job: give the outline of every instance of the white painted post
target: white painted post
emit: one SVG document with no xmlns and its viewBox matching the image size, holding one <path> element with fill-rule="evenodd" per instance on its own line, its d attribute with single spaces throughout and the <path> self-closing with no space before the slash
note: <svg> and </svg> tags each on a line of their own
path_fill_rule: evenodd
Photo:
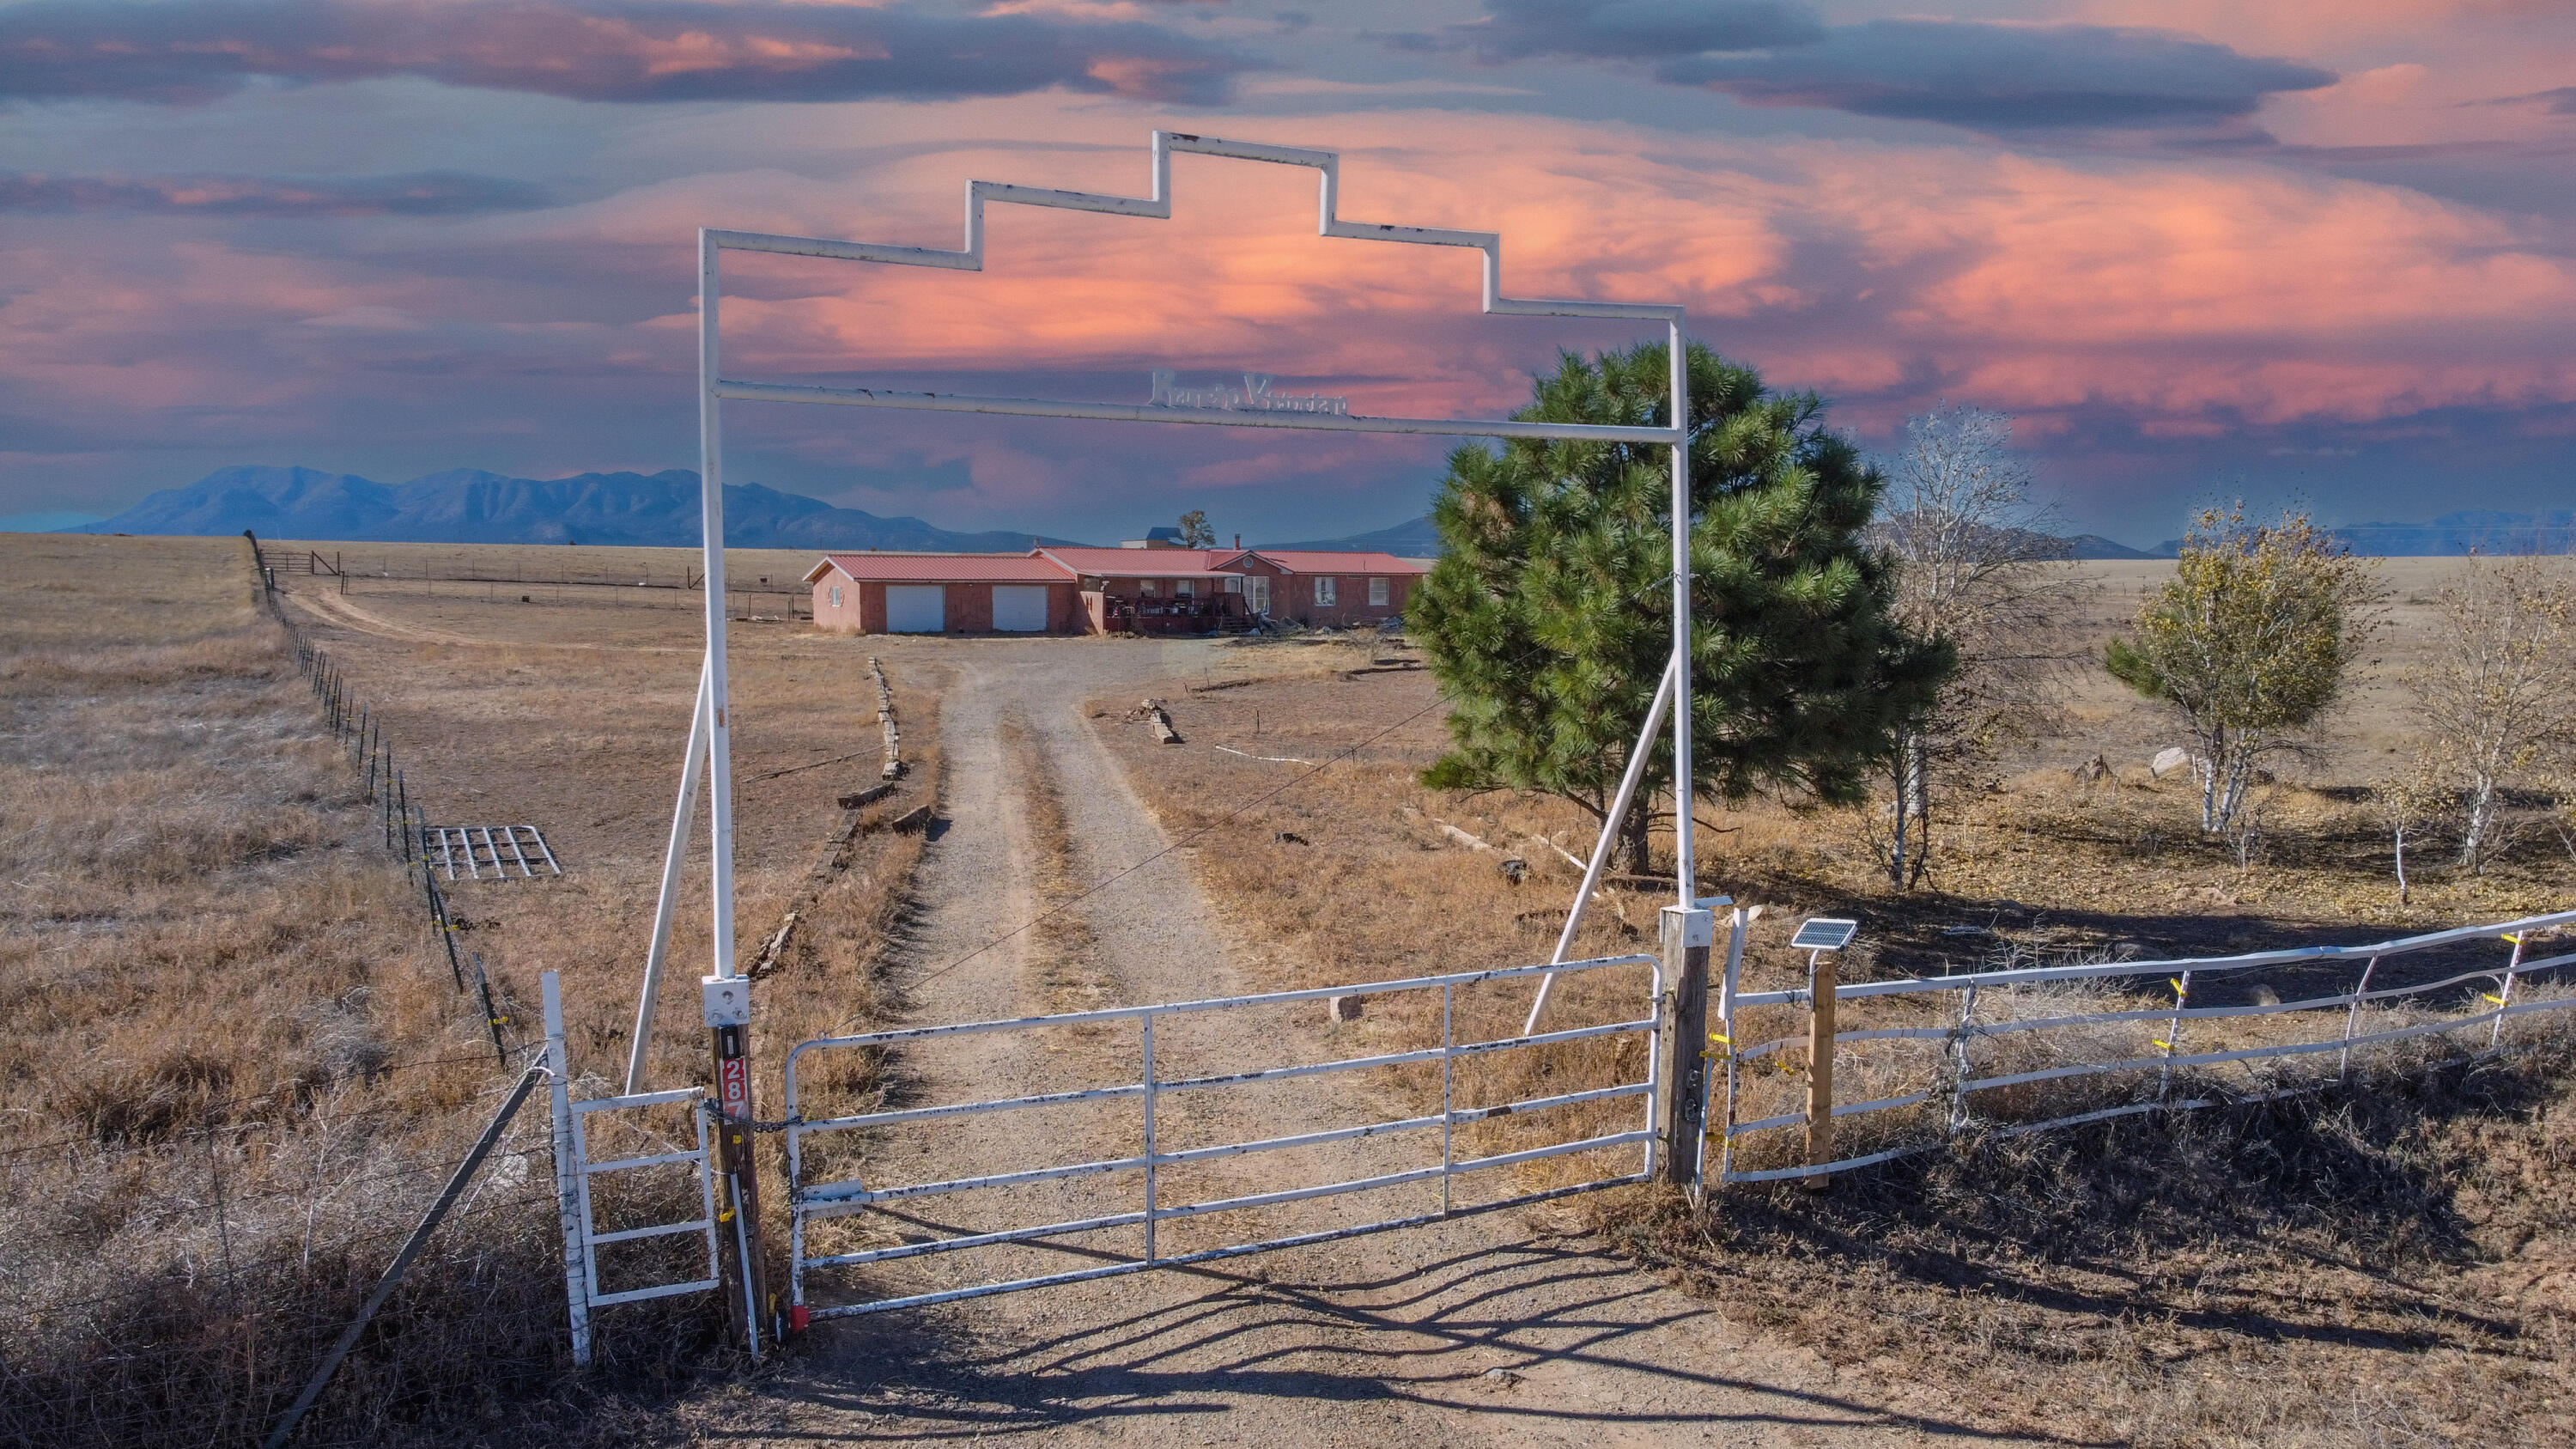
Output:
<svg viewBox="0 0 2576 1449">
<path fill-rule="evenodd" d="M 629 1095 L 643 1091 L 643 1076 L 661 979 L 664 972 L 690 822 L 694 815 L 712 721 L 708 671 L 702 665 L 683 770 L 668 841 L 623 1091 Z"/>
<path fill-rule="evenodd" d="M 2353 991 L 2353 998 L 2349 1005 L 2339 1054 L 2337 1082 L 2341 1083 L 2347 1079 L 2351 1042 L 2356 1030 L 2358 1013 L 2367 994 L 2370 981 L 2380 958 L 2375 955 L 2367 960 L 2364 971 Z"/>
<path fill-rule="evenodd" d="M 730 766 L 721 443 L 720 428 L 719 249 L 708 229 L 699 229 L 702 527 L 706 635 L 705 678 L 711 708 L 707 760 L 711 806 L 713 933 L 715 976 L 735 976 L 733 822 Z"/>
<path fill-rule="evenodd" d="M 2167 1040 L 2157 1044 L 2164 1047 L 2167 1064 L 2160 1069 L 2158 1103 L 2168 1099 L 2172 1071 L 2171 1060 L 2178 1052 L 2180 1029 L 2192 972 L 2187 969 L 2172 981 L 2177 997 L 2169 1023 Z"/>
<path fill-rule="evenodd" d="M 579 1186 L 570 1103 L 568 1054 L 558 978 L 554 971 L 541 972 L 541 996 L 551 1100 L 553 1145 L 560 1224 L 564 1241 L 563 1259 L 573 1357 L 576 1367 L 588 1368 L 593 1360 Z"/>
<path fill-rule="evenodd" d="M 1674 639 L 1670 669 L 1676 702 L 1673 710 L 1677 907 L 1685 912 L 1695 909 L 1694 794 L 1692 740 L 1692 681 L 1690 653 L 1692 635 L 1691 504 L 1689 477 L 1689 417 L 1687 361 L 1681 318 L 1677 315 L 1667 324 L 1671 425 L 1680 436 L 1671 446 L 1672 480 L 1671 507 Z"/>
<path fill-rule="evenodd" d="M 2495 998 L 2497 1009 L 2491 1030 L 2489 1050 L 2493 1051 L 2500 1043 L 2501 1028 L 2510 1003 L 2517 971 L 2524 952 L 2524 944 L 2528 930 L 2513 934 L 2511 938 L 2513 945 L 2500 994 Z"/>
</svg>

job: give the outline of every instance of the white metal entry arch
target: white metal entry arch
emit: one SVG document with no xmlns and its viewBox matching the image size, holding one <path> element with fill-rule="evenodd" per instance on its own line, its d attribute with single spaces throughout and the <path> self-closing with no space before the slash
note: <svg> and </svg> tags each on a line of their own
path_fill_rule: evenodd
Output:
<svg viewBox="0 0 2576 1449">
<path fill-rule="evenodd" d="M 1501 291 L 1501 239 L 1498 233 L 1353 221 L 1338 216 L 1339 155 L 1333 151 L 1238 141 L 1160 130 L 1151 134 L 1151 194 L 1135 198 L 969 179 L 966 184 L 963 245 L 957 250 L 702 228 L 699 234 L 699 383 L 706 647 L 697 700 L 665 860 L 625 1084 L 627 1093 L 639 1092 L 689 826 L 702 774 L 711 794 L 712 971 L 704 980 L 706 1021 L 714 1036 L 717 1102 L 737 1209 L 749 1209 L 751 1101 L 745 1038 L 749 1025 L 749 993 L 735 962 L 733 823 L 724 604 L 722 402 L 732 400 L 1217 426 L 1661 444 L 1670 449 L 1673 649 L 1613 804 L 1611 819 L 1626 812 L 1668 714 L 1676 781 L 1691 780 L 1688 368 L 1680 304 L 1506 297 Z M 1660 321 L 1665 325 L 1669 367 L 1668 424 L 1662 427 L 1465 418 L 1392 417 L 1309 409 L 1201 406 L 1189 395 L 1131 404 L 802 385 L 725 377 L 720 349 L 721 256 L 736 251 L 969 271 L 984 270 L 984 206 L 993 202 L 1151 219 L 1171 217 L 1171 157 L 1179 152 L 1318 171 L 1318 234 L 1346 240 L 1466 248 L 1482 253 L 1481 309 L 1485 314 Z M 1704 975 L 1713 921 L 1696 900 L 1693 843 L 1686 829 L 1677 835 L 1677 899 L 1664 928 L 1694 953 L 1692 975 Z M 1608 857 L 1613 832 L 1602 832 L 1548 965 L 1564 964 Z M 1544 973 L 1523 1034 L 1535 1033 L 1556 974 Z"/>
<path fill-rule="evenodd" d="M 640 1090 L 644 1049 L 664 961 L 686 830 L 703 767 L 712 794 L 713 977 L 734 979 L 733 838 L 724 606 L 722 402 L 728 399 L 1028 416 L 1334 431 L 1594 440 L 1668 445 L 1671 449 L 1672 607 L 1674 647 L 1653 708 L 1623 778 L 1614 815 L 1624 812 L 1665 715 L 1671 716 L 1676 780 L 1691 779 L 1688 396 L 1683 307 L 1677 304 L 1506 297 L 1501 291 L 1501 238 L 1498 233 L 1353 221 L 1338 217 L 1339 153 L 1158 130 L 1151 134 L 1151 194 L 1134 198 L 970 179 L 966 182 L 963 245 L 955 250 L 702 228 L 698 237 L 701 461 L 707 644 L 698 701 L 665 864 L 625 1089 Z M 1476 249 L 1483 255 L 1481 311 L 1493 315 L 1639 319 L 1665 323 L 1669 357 L 1668 427 L 1572 424 L 1491 419 L 1387 417 L 1335 412 L 1259 411 L 828 387 L 726 378 L 720 352 L 721 253 L 729 250 L 968 271 L 984 270 L 984 206 L 993 202 L 1155 219 L 1171 217 L 1171 158 L 1175 152 L 1315 169 L 1319 173 L 1318 235 L 1341 239 Z M 1593 854 L 1553 958 L 1563 961 L 1609 853 L 1607 833 Z M 1686 830 L 1677 836 L 1677 909 L 1696 915 L 1693 844 Z M 1545 981 L 1529 1018 L 1533 1031 L 1546 998 Z M 1710 938 L 1704 916 L 1695 922 L 1698 942 Z"/>
</svg>

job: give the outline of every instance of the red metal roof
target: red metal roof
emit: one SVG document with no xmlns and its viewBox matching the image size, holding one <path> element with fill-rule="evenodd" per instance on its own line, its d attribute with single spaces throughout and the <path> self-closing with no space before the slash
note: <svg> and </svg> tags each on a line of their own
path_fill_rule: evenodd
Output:
<svg viewBox="0 0 2576 1449">
<path fill-rule="evenodd" d="M 825 554 L 823 563 L 807 576 L 810 583 L 828 566 L 856 582 L 927 583 L 1061 583 L 1071 581 L 1068 569 L 1037 555 L 850 553 Z"/>
<path fill-rule="evenodd" d="M 1239 571 L 1218 567 L 1219 561 L 1237 555 L 1234 550 L 1148 549 L 1072 546 L 1041 548 L 1041 554 L 1082 575 L 1128 578 L 1198 578 L 1235 576 Z"/>
<path fill-rule="evenodd" d="M 1244 552 L 1269 561 L 1293 573 L 1325 575 L 1402 574 L 1426 574 L 1430 567 L 1422 562 L 1400 558 L 1383 552 L 1347 552 L 1316 550 L 1251 549 Z"/>
</svg>

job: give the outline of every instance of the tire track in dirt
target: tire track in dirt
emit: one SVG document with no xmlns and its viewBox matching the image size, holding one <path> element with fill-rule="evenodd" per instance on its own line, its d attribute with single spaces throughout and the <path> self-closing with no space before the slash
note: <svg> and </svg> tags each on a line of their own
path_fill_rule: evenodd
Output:
<svg viewBox="0 0 2576 1449">
<path fill-rule="evenodd" d="M 397 641 L 489 648 L 554 648 L 634 654 L 699 654 L 703 649 L 671 646 L 546 640 L 514 641 L 461 633 L 389 619 L 336 593 L 280 590 L 280 595 L 324 623 Z"/>
</svg>

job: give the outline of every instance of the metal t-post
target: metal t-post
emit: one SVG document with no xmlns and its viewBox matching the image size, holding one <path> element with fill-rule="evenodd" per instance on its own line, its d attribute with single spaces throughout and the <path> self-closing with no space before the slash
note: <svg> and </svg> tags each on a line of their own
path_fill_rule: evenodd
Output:
<svg viewBox="0 0 2576 1449">
<path fill-rule="evenodd" d="M 563 1266 L 574 1365 L 586 1369 L 592 1362 L 591 1315 L 579 1179 L 581 1165 L 575 1161 L 569 1089 L 570 1081 L 567 1044 L 557 973 L 548 970 L 540 975 L 541 1003 L 546 1042 L 544 1059 L 551 1078 L 552 1135 L 560 1229 L 564 1240 Z"/>
</svg>

